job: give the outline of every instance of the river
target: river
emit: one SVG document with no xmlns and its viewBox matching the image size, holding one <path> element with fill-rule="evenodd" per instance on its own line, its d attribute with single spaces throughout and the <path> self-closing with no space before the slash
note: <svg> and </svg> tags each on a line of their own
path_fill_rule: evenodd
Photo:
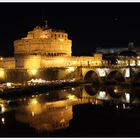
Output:
<svg viewBox="0 0 140 140">
<path fill-rule="evenodd" d="M 24 96 L 19 96 L 11 98 L 0 99 L 0 137 L 139 137 L 140 135 L 140 97 L 140 88 L 138 87 L 116 85 L 104 86 L 96 86 L 89 84 L 75 87 L 63 88 L 58 90 L 52 89 L 51 91 L 37 92 L 33 92 L 32 94 Z"/>
</svg>

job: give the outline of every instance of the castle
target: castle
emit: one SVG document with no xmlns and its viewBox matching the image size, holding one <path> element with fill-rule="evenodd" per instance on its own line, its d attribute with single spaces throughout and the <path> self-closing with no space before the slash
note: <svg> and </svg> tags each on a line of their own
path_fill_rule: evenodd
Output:
<svg viewBox="0 0 140 140">
<path fill-rule="evenodd" d="M 93 56 L 82 56 L 78 57 L 76 56 L 72 56 L 72 42 L 73 41 L 68 38 L 68 34 L 63 31 L 50 28 L 46 25 L 45 27 L 41 27 L 37 26 L 33 30 L 28 32 L 27 36 L 18 40 L 14 41 L 14 57 L 5 58 L 1 57 L 0 58 L 0 80 L 8 81 L 12 81 L 14 77 L 12 73 L 17 73 L 17 75 L 19 71 L 20 74 L 15 77 L 20 76 L 22 80 L 19 81 L 23 81 L 27 76 L 28 81 L 30 78 L 26 75 L 36 75 L 38 70 L 52 69 L 57 68 L 69 68 L 69 70 L 73 70 L 77 67 L 81 67 L 79 66 L 85 67 L 90 65 L 91 66 L 99 66 L 107 64 L 107 61 L 102 59 L 102 53 L 97 53 Z M 57 79 L 64 79 L 64 76 L 63 76 Z"/>
</svg>

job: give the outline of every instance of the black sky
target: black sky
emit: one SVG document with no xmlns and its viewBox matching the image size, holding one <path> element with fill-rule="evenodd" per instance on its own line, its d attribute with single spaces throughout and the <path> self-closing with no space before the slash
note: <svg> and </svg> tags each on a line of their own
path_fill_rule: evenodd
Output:
<svg viewBox="0 0 140 140">
<path fill-rule="evenodd" d="M 140 46 L 140 3 L 0 3 L 0 55 L 8 56 L 13 55 L 13 41 L 22 37 L 26 36 L 27 32 L 33 29 L 37 25 L 42 25 L 42 19 L 47 19 L 49 26 L 58 29 L 63 29 L 69 34 L 69 38 L 73 40 L 73 54 L 86 54 L 90 55 L 94 51 L 96 47 L 126 47 L 129 41 L 133 41 L 136 46 Z"/>
</svg>

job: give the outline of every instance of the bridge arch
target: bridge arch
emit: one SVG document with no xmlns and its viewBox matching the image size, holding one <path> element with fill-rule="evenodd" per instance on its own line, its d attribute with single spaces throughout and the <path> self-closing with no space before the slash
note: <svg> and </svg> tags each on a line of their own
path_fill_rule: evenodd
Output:
<svg viewBox="0 0 140 140">
<path fill-rule="evenodd" d="M 96 95 L 98 93 L 99 87 L 97 86 L 86 85 L 84 88 L 87 94 L 87 95 L 92 96 Z"/>
<path fill-rule="evenodd" d="M 97 73 L 93 70 L 89 70 L 89 72 L 88 70 L 84 77 L 84 80 L 90 82 L 95 83 L 99 83 L 99 77 Z"/>
<path fill-rule="evenodd" d="M 114 98 L 120 98 L 123 94 L 123 87 L 119 86 L 109 86 L 108 88 L 107 86 L 107 91 L 110 96 Z"/>
<path fill-rule="evenodd" d="M 125 78 L 121 72 L 116 70 L 115 70 L 113 71 L 112 71 L 107 75 L 106 80 L 108 82 L 125 82 Z"/>
</svg>

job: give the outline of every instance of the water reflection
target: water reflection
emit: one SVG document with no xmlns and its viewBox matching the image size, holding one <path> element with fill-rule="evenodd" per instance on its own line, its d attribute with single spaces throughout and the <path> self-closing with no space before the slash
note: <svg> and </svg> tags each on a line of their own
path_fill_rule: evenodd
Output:
<svg viewBox="0 0 140 140">
<path fill-rule="evenodd" d="M 39 131 L 45 131 L 43 130 L 53 131 L 59 129 L 65 128 L 69 126 L 69 122 L 72 118 L 72 105 L 68 105 L 68 104 L 65 100 L 63 101 L 57 101 L 49 103 L 38 103 L 34 98 L 32 103 L 32 101 L 26 106 L 20 107 L 20 108 L 16 110 L 15 117 L 16 115 L 16 120 L 25 123 L 29 123 L 31 127 L 32 127 L 38 130 Z"/>
<path fill-rule="evenodd" d="M 57 94 L 57 98 L 55 101 L 51 101 L 47 100 L 50 99 L 49 96 L 52 96 L 52 92 L 49 93 L 48 96 L 42 97 L 44 98 L 40 97 L 33 98 L 26 100 L 26 105 L 22 106 L 21 105 L 16 109 L 15 116 L 17 121 L 30 124 L 30 126 L 34 128 L 38 131 L 52 131 L 60 129 L 66 128 L 69 126 L 69 122 L 73 117 L 73 110 L 72 112 L 73 105 L 79 104 L 90 103 L 88 102 L 97 104 L 98 102 L 94 99 L 82 98 L 82 95 L 81 88 L 75 88 L 77 89 L 71 88 L 71 90 L 67 90 L 55 91 L 55 93 Z M 81 92 L 80 94 L 78 93 Z"/>
<path fill-rule="evenodd" d="M 6 125 L 5 120 L 4 113 L 13 110 L 15 111 L 15 120 L 18 122 L 28 124 L 31 126 L 29 127 L 35 128 L 38 132 L 47 131 L 52 132 L 56 130 L 63 129 L 69 127 L 70 123 L 73 118 L 73 106 L 79 105 L 82 104 L 91 104 L 95 106 L 100 105 L 102 106 L 108 103 L 116 108 L 114 109 L 132 109 L 135 105 L 139 105 L 140 101 L 139 91 L 140 89 L 139 88 L 129 87 L 125 87 L 120 85 L 96 87 L 91 85 L 85 85 L 78 87 L 74 87 L 67 89 L 58 90 L 45 93 L 39 93 L 31 96 L 19 98 L 4 100 L 0 99 L 0 111 L 1 125 Z"/>
</svg>

